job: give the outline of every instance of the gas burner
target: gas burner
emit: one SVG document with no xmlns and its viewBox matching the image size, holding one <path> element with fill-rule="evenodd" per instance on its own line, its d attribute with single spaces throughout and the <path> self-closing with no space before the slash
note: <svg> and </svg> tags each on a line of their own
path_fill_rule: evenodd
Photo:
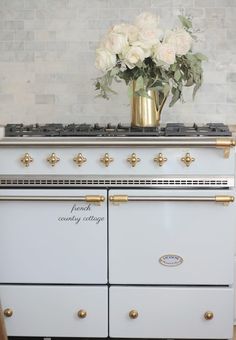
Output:
<svg viewBox="0 0 236 340">
<path fill-rule="evenodd" d="M 229 129 L 229 127 L 222 123 L 209 123 L 203 126 L 198 126 L 197 124 L 193 124 L 193 126 L 185 126 L 184 124 L 180 123 L 170 123 L 166 125 L 165 132 L 165 136 L 218 136 L 231 136 L 232 134 Z"/>
<path fill-rule="evenodd" d="M 89 124 L 71 124 L 67 125 L 59 124 L 50 124 L 42 125 L 36 124 L 32 125 L 14 124 L 8 124 L 5 128 L 5 136 L 8 137 L 124 137 L 122 136 L 129 137 L 156 137 L 165 136 L 169 137 L 173 136 L 177 137 L 180 136 L 224 136 L 230 136 L 232 135 L 228 127 L 221 123 L 209 123 L 203 126 L 199 126 L 195 124 L 191 126 L 186 126 L 181 123 L 170 123 L 165 126 L 167 127 L 133 127 L 119 123 L 118 125 L 107 124 L 102 126 L 97 123 L 93 125 Z"/>
</svg>

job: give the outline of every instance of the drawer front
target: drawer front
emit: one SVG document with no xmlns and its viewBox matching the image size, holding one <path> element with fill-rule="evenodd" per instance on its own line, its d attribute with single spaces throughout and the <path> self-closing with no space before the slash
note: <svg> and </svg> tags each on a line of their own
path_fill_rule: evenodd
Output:
<svg viewBox="0 0 236 340">
<path fill-rule="evenodd" d="M 222 191 L 186 190 L 119 190 L 110 190 L 109 219 L 109 279 L 111 284 L 180 284 L 203 285 L 228 285 L 233 283 L 234 230 L 236 223 L 235 202 L 231 202 L 227 205 L 215 201 L 215 197 L 229 196 L 235 193 L 228 190 Z M 122 197 L 126 197 L 127 201 L 122 201 Z"/>
<path fill-rule="evenodd" d="M 106 200 L 106 190 L 25 190 L 0 190 L 0 214 L 1 218 L 0 229 L 0 283 L 50 283 L 103 284 L 107 283 L 107 211 L 106 202 L 96 203 L 84 201 L 86 197 L 101 197 Z"/>
<path fill-rule="evenodd" d="M 0 288 L 0 297 L 3 310 L 10 309 L 14 312 L 11 317 L 5 317 L 6 328 L 8 336 L 33 336 L 72 337 L 106 337 L 108 334 L 108 296 L 107 287 L 88 287 L 82 286 L 78 287 L 72 286 L 8 286 L 2 285 Z M 78 311 L 86 311 L 87 314 L 85 318 L 78 317 Z"/>
<path fill-rule="evenodd" d="M 233 291 L 229 288 L 202 288 L 136 287 L 112 287 L 110 290 L 110 336 L 123 338 L 168 338 L 183 339 L 187 338 L 196 339 L 228 339 L 232 337 L 233 329 Z M 212 312 L 214 317 L 208 321 L 205 317 L 205 312 Z M 211 317 L 211 314 L 207 316 Z"/>
</svg>

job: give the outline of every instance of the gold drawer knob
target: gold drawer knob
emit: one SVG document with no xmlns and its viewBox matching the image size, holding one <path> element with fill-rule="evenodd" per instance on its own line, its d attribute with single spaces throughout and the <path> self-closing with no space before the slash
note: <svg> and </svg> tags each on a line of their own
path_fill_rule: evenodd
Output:
<svg viewBox="0 0 236 340">
<path fill-rule="evenodd" d="M 131 310 L 129 313 L 129 317 L 132 319 L 134 319 L 138 318 L 139 313 L 137 313 L 139 312 L 135 310 Z"/>
<path fill-rule="evenodd" d="M 83 319 L 87 317 L 87 312 L 85 310 L 81 309 L 82 310 L 79 310 L 77 314 L 79 318 Z"/>
<path fill-rule="evenodd" d="M 59 163 L 60 159 L 60 158 L 55 155 L 57 154 L 53 153 L 47 158 L 47 160 L 51 166 L 55 166 L 58 161 Z"/>
<path fill-rule="evenodd" d="M 80 152 L 76 157 L 75 156 L 73 160 L 79 167 L 83 165 L 83 162 L 84 164 L 87 160 Z"/>
<path fill-rule="evenodd" d="M 140 158 L 137 157 L 135 153 L 131 153 L 133 154 L 126 160 L 132 165 L 130 166 L 135 167 L 137 163 L 141 161 Z"/>
<path fill-rule="evenodd" d="M 111 165 L 109 164 L 115 160 L 111 157 L 110 157 L 108 153 L 105 153 L 104 157 L 101 158 L 100 161 L 102 163 L 106 166 L 104 167 L 109 167 L 107 166 Z"/>
<path fill-rule="evenodd" d="M 21 159 L 22 164 L 26 167 L 29 167 L 30 163 L 31 163 L 33 162 L 33 158 L 28 154 L 30 153 L 25 153 L 23 157 Z"/>
<path fill-rule="evenodd" d="M 4 311 L 5 318 L 6 317 L 11 317 L 13 314 L 13 310 L 10 308 L 6 308 Z"/>
<path fill-rule="evenodd" d="M 195 158 L 191 157 L 190 153 L 186 153 L 185 157 L 182 157 L 181 160 L 187 167 L 189 167 L 191 163 L 195 161 Z"/>
<path fill-rule="evenodd" d="M 160 166 L 162 166 L 167 160 L 167 158 L 165 156 L 164 157 L 162 153 L 159 153 L 157 157 L 154 158 L 154 162 L 155 162 Z"/>
<path fill-rule="evenodd" d="M 214 313 L 210 311 L 207 311 L 204 315 L 205 320 L 212 320 L 214 317 Z"/>
</svg>

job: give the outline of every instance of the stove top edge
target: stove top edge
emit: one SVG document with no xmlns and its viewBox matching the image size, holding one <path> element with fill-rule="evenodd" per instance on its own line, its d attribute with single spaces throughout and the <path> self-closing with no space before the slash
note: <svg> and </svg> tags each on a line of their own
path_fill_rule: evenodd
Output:
<svg viewBox="0 0 236 340">
<path fill-rule="evenodd" d="M 107 125 L 91 124 L 70 124 L 66 125 L 60 124 L 47 124 L 43 125 L 37 124 L 26 125 L 20 124 L 7 124 L 5 127 L 5 137 L 20 137 L 18 138 L 27 137 L 25 138 L 34 137 L 44 138 L 47 137 L 51 138 L 82 137 L 132 137 L 203 137 L 226 136 L 233 136 L 228 126 L 222 123 L 209 123 L 200 127 L 196 124 L 191 125 L 185 125 L 182 123 L 169 123 L 165 126 L 155 127 L 133 127 L 119 123 L 118 125 L 106 124 Z"/>
</svg>

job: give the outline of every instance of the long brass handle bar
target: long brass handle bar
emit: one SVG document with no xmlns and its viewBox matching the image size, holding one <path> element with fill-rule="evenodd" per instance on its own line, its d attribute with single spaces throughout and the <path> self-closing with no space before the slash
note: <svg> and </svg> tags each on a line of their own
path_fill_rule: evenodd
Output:
<svg viewBox="0 0 236 340">
<path fill-rule="evenodd" d="M 118 195 L 114 195 L 109 197 L 110 202 L 114 203 L 131 202 L 154 202 L 158 201 L 179 202 L 212 202 L 225 203 L 229 203 L 234 202 L 234 196 L 226 196 L 228 195 L 222 196 L 138 196 Z"/>
<path fill-rule="evenodd" d="M 131 146 L 136 147 L 154 147 L 158 146 L 163 147 L 178 147 L 182 146 L 187 147 L 213 147 L 220 148 L 235 147 L 235 140 L 230 138 L 231 139 L 202 139 L 194 140 L 185 138 L 183 139 L 175 139 L 171 140 L 166 138 L 160 138 L 156 139 L 150 138 L 146 138 L 134 139 L 130 138 L 129 140 L 116 138 L 117 139 L 110 139 L 108 137 L 103 139 L 95 138 L 94 139 L 78 138 L 75 140 L 64 140 L 56 139 L 50 140 L 36 140 L 6 139 L 0 140 L 0 146 L 7 147 L 11 147 L 12 146 L 16 147 L 29 146 L 35 147 L 39 146 L 56 146 L 69 147 L 74 146 L 87 147 L 127 147 Z"/>
<path fill-rule="evenodd" d="M 84 202 L 97 203 L 101 203 L 105 201 L 105 197 L 100 195 L 88 195 L 86 196 L 0 196 L 0 201 L 57 201 L 67 201 Z"/>
</svg>

